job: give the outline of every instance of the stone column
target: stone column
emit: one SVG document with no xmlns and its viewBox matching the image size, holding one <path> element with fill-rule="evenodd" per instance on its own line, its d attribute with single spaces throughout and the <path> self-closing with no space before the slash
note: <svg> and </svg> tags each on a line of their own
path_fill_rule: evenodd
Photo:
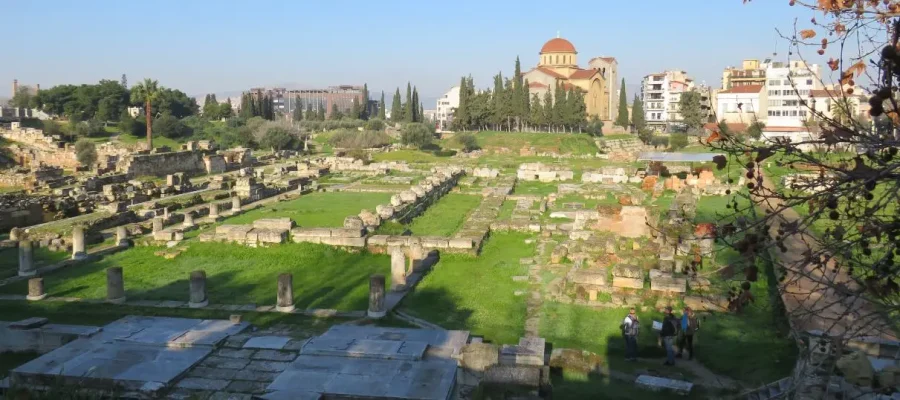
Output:
<svg viewBox="0 0 900 400">
<path fill-rule="evenodd" d="M 10 230 L 9 235 L 9 240 L 16 241 L 20 240 L 22 237 L 22 229 L 18 228 L 19 227 L 15 227 Z"/>
<path fill-rule="evenodd" d="M 28 293 L 26 297 L 27 300 L 34 301 L 41 300 L 47 297 L 44 286 L 43 278 L 38 277 L 29 279 L 28 284 Z"/>
<path fill-rule="evenodd" d="M 415 243 L 410 245 L 409 252 L 409 273 L 421 271 L 422 267 L 422 263 L 425 257 L 426 253 L 423 247 L 419 243 Z"/>
<path fill-rule="evenodd" d="M 155 233 L 159 232 L 163 230 L 163 218 L 161 217 L 154 217 L 152 220 L 152 232 Z"/>
<path fill-rule="evenodd" d="M 406 281 L 406 258 L 403 249 L 399 246 L 390 248 L 391 260 L 391 272 L 392 282 L 391 291 L 401 291 L 406 289 L 407 282 Z"/>
<path fill-rule="evenodd" d="M 293 300 L 293 284 L 292 274 L 288 273 L 281 273 L 277 279 L 277 298 L 276 311 L 285 312 L 292 312 L 295 308 Z"/>
<path fill-rule="evenodd" d="M 231 211 L 235 213 L 240 212 L 241 210 L 241 205 L 240 198 L 236 196 L 232 198 L 232 206 Z"/>
<path fill-rule="evenodd" d="M 367 313 L 368 317 L 377 319 L 386 316 L 385 303 L 385 277 L 379 274 L 375 274 L 370 277 L 369 307 Z"/>
<path fill-rule="evenodd" d="M 18 246 L 18 275 L 24 277 L 32 276 L 36 274 L 37 271 L 33 262 L 33 249 L 31 240 L 24 239 L 19 241 Z"/>
<path fill-rule="evenodd" d="M 72 260 L 81 260 L 86 259 L 87 255 L 85 251 L 85 237 L 84 228 L 80 226 L 74 226 L 72 236 L 73 247 Z"/>
<path fill-rule="evenodd" d="M 218 204 L 214 202 L 209 204 L 209 217 L 214 219 L 219 217 L 218 208 Z"/>
<path fill-rule="evenodd" d="M 163 218 L 166 220 L 168 220 L 169 216 L 169 209 L 168 207 L 164 207 L 163 210 Z"/>
<path fill-rule="evenodd" d="M 206 289 L 206 276 L 205 271 L 201 270 L 190 272 L 190 289 L 189 308 L 199 308 L 206 307 L 208 304 Z"/>
<path fill-rule="evenodd" d="M 107 275 L 107 302 L 117 304 L 121 304 L 126 301 L 126 297 L 125 293 L 123 271 L 122 267 L 111 267 L 106 269 Z"/>
<path fill-rule="evenodd" d="M 128 235 L 128 231 L 126 226 L 118 226 L 116 229 L 117 242 L 118 246 L 122 247 L 126 247 L 130 246 Z"/>
<path fill-rule="evenodd" d="M 194 217 L 192 212 L 186 212 L 188 213 L 184 213 L 184 219 L 182 225 L 183 227 L 187 228 L 194 227 Z"/>
</svg>

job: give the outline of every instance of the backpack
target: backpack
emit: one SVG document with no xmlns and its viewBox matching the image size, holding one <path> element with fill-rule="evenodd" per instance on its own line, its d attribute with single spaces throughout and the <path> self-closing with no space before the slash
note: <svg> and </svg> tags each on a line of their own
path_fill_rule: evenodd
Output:
<svg viewBox="0 0 900 400">
<path fill-rule="evenodd" d="M 620 323 L 620 329 L 623 335 L 637 336 L 638 330 L 639 321 L 632 319 L 629 315 L 625 317 L 631 320 L 630 330 L 629 326 L 624 323 L 624 318 L 622 323 Z"/>
</svg>

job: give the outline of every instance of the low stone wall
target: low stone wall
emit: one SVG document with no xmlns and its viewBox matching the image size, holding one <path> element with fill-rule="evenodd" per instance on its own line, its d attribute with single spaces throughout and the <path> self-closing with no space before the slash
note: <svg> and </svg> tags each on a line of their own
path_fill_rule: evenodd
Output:
<svg viewBox="0 0 900 400">
<path fill-rule="evenodd" d="M 99 327 L 73 325 L 49 324 L 46 318 L 35 317 L 16 322 L 0 322 L 0 352 L 19 352 L 34 351 L 40 353 L 46 353 L 79 338 L 90 337 L 101 331 Z"/>
<path fill-rule="evenodd" d="M 251 225 L 221 225 L 216 228 L 214 233 L 207 233 L 199 235 L 199 240 L 203 242 L 213 241 L 232 242 L 247 245 L 253 247 L 266 244 L 278 244 L 283 243 L 287 240 L 289 231 L 293 226 L 293 221 L 288 218 L 275 218 L 273 219 L 262 219 L 254 221 Z"/>
<path fill-rule="evenodd" d="M 375 235 L 368 238 L 367 248 L 374 253 L 383 253 L 392 247 L 397 247 L 406 248 L 415 246 L 419 246 L 426 250 L 437 250 L 441 252 L 474 254 L 478 251 L 472 238 L 454 238 L 434 236 L 408 236 L 386 235 Z"/>
<path fill-rule="evenodd" d="M 206 173 L 207 169 L 204 160 L 204 153 L 195 151 L 183 151 L 179 152 L 173 152 L 150 154 L 142 154 L 125 156 L 117 166 L 117 170 L 123 173 L 127 173 L 133 176 L 160 176 L 182 172 L 190 174 Z"/>
</svg>

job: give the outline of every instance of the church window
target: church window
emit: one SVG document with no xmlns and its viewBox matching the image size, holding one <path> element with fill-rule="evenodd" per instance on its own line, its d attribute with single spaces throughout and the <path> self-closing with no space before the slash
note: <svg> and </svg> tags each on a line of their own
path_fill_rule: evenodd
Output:
<svg viewBox="0 0 900 400">
<path fill-rule="evenodd" d="M 559 55 L 555 56 L 555 64 L 558 64 L 559 62 L 559 56 L 557 56 Z"/>
</svg>

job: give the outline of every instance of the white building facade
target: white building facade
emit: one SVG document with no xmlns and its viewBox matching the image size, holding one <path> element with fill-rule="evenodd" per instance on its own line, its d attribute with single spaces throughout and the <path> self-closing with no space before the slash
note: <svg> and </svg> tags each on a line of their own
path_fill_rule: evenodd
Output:
<svg viewBox="0 0 900 400">
<path fill-rule="evenodd" d="M 760 102 L 761 93 L 765 85 L 747 85 L 745 86 L 734 86 L 730 89 L 719 91 L 716 97 L 716 112 L 719 122 L 723 120 L 727 123 L 740 123 L 749 125 L 759 118 L 759 114 L 762 110 Z"/>
<path fill-rule="evenodd" d="M 661 132 L 666 130 L 670 124 L 681 120 L 678 106 L 681 94 L 694 88 L 694 83 L 685 71 L 667 71 L 645 76 L 642 82 L 642 99 L 647 127 Z"/>
<path fill-rule="evenodd" d="M 454 86 L 447 92 L 437 100 L 434 118 L 436 123 L 436 127 L 438 131 L 444 131 L 449 130 L 453 119 L 453 113 L 459 105 L 460 86 Z"/>
<path fill-rule="evenodd" d="M 811 116 L 808 102 L 813 91 L 820 91 L 825 88 L 821 80 L 821 70 L 817 64 L 807 64 L 801 61 L 791 61 L 787 63 L 775 62 L 768 64 L 766 71 L 766 85 L 762 94 L 765 100 L 765 122 L 766 126 L 763 130 L 763 139 L 773 139 L 779 137 L 788 137 L 795 141 L 806 140 L 811 137 L 807 124 Z"/>
</svg>

